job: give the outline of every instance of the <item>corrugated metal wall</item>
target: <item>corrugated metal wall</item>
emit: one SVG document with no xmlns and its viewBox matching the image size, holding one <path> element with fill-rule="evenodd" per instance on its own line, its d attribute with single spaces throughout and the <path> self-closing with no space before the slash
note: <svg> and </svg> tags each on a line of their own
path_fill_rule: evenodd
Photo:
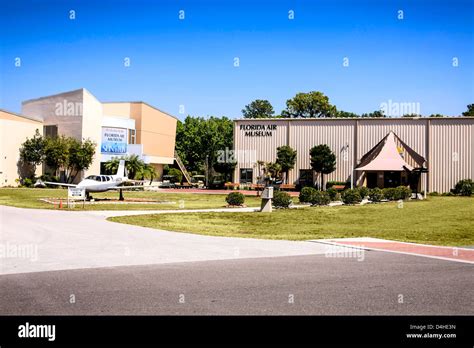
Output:
<svg viewBox="0 0 474 348">
<path fill-rule="evenodd" d="M 469 178 L 474 179 L 474 153 L 473 149 L 474 125 L 473 119 L 434 119 L 430 121 L 430 140 L 429 145 L 430 149 L 429 162 L 429 191 L 448 192 L 459 180 Z"/>
<path fill-rule="evenodd" d="M 301 120 L 294 122 L 290 122 L 289 144 L 293 149 L 297 150 L 297 162 L 294 170 L 290 172 L 290 182 L 297 182 L 300 169 L 311 169 L 309 150 L 316 145 L 325 144 L 329 146 L 336 156 L 336 170 L 325 177 L 325 181 L 330 180 L 345 180 L 349 177 L 353 160 L 354 126 L 354 121 L 348 120 L 323 120 L 316 125 L 313 120 Z"/>
<path fill-rule="evenodd" d="M 336 155 L 337 160 L 336 171 L 327 176 L 326 180 L 333 180 L 344 181 L 349 178 L 352 166 L 357 164 L 362 157 L 366 153 L 382 139 L 388 132 L 392 131 L 406 144 L 428 161 L 429 175 L 429 191 L 448 192 L 458 180 L 465 178 L 474 178 L 474 153 L 473 149 L 474 125 L 474 118 L 428 119 L 384 119 L 291 119 L 239 120 L 235 121 L 234 146 L 236 150 L 254 152 L 255 156 L 254 160 L 275 161 L 276 157 L 276 147 L 283 145 L 289 145 L 296 150 L 298 154 L 295 169 L 290 172 L 289 182 L 297 182 L 300 169 L 310 169 L 309 148 L 319 144 L 327 144 Z M 253 137 L 245 136 L 245 131 L 240 129 L 241 124 L 269 125 L 276 124 L 277 128 L 270 137 Z M 239 180 L 239 168 L 254 168 L 253 162 L 245 160 L 238 163 L 235 173 L 236 182 Z M 422 190 L 425 189 L 425 173 L 422 177 Z M 254 169 L 254 181 L 258 174 Z"/>
</svg>

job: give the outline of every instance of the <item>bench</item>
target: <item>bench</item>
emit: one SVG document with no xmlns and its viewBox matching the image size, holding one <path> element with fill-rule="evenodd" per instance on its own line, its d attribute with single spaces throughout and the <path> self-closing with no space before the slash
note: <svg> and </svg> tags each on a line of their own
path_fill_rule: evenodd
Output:
<svg viewBox="0 0 474 348">
<path fill-rule="evenodd" d="M 345 189 L 345 185 L 335 185 L 331 186 L 331 187 L 338 191 L 343 191 Z"/>
<path fill-rule="evenodd" d="M 280 187 L 280 190 L 295 190 L 295 185 L 291 184 L 282 184 L 278 187 Z"/>
<path fill-rule="evenodd" d="M 224 185 L 226 189 L 235 189 L 239 187 L 241 185 L 238 183 L 233 183 L 227 182 L 229 183 L 225 183 Z"/>
</svg>

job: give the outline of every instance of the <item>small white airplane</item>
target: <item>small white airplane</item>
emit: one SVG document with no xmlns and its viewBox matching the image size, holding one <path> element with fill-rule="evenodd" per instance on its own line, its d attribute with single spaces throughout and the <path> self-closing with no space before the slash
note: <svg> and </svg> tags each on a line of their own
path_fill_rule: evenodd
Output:
<svg viewBox="0 0 474 348">
<path fill-rule="evenodd" d="M 136 189 L 138 186 L 122 186 L 124 182 L 131 181 L 125 174 L 125 160 L 120 160 L 118 169 L 116 175 L 91 175 L 87 177 L 77 184 L 72 184 L 52 182 L 48 182 L 38 181 L 37 184 L 40 185 L 44 184 L 61 186 L 79 188 L 84 188 L 88 199 L 91 199 L 90 193 L 104 192 L 112 190 L 118 190 L 120 194 L 119 196 L 119 200 L 124 200 L 122 191 L 125 190 Z"/>
</svg>

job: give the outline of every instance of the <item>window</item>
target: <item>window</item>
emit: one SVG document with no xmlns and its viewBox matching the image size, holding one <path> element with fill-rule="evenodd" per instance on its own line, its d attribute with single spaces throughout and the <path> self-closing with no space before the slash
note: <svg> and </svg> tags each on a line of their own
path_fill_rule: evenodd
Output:
<svg viewBox="0 0 474 348">
<path fill-rule="evenodd" d="M 313 170 L 309 169 L 303 169 L 299 171 L 299 183 L 300 187 L 304 187 L 308 186 L 312 187 L 314 185 L 313 174 Z"/>
<path fill-rule="evenodd" d="M 243 168 L 241 169 L 240 170 L 240 183 L 252 183 L 253 181 L 253 169 L 251 168 Z"/>
<path fill-rule="evenodd" d="M 57 137 L 58 133 L 58 126 L 56 125 L 48 125 L 43 127 L 43 131 L 44 137 L 48 137 L 51 138 Z"/>
<path fill-rule="evenodd" d="M 136 130 L 134 129 L 129 129 L 129 139 L 128 143 L 131 144 L 136 144 Z"/>
</svg>

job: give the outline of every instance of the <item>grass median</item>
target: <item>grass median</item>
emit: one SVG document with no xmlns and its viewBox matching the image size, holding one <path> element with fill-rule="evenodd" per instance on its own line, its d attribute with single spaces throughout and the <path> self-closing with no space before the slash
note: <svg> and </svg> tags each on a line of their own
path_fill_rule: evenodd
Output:
<svg viewBox="0 0 474 348">
<path fill-rule="evenodd" d="M 358 237 L 370 237 L 427 244 L 457 246 L 474 245 L 474 197 L 431 197 L 424 201 L 407 201 L 401 206 L 396 202 L 355 206 L 323 207 L 309 207 L 301 209 L 277 210 L 270 214 L 266 213 L 202 213 L 168 214 L 114 217 L 111 221 L 159 229 L 217 236 L 242 237 L 267 239 L 304 240 L 327 238 Z"/>
<path fill-rule="evenodd" d="M 147 191 L 124 191 L 125 200 L 134 198 L 156 200 L 156 203 L 149 203 L 145 204 L 135 203 L 130 204 L 124 203 L 117 204 L 104 202 L 97 204 L 86 204 L 84 209 L 81 202 L 76 202 L 74 210 L 159 210 L 223 208 L 226 204 L 225 200 L 226 194 L 206 194 L 179 192 L 174 193 Z M 64 208 L 66 210 L 67 189 L 17 188 L 0 188 L 0 205 L 4 205 L 25 208 L 55 209 L 54 204 L 44 202 L 40 198 L 57 199 L 62 199 Z M 92 196 L 97 199 L 111 199 L 116 200 L 118 197 L 118 192 L 107 192 L 103 193 L 96 193 Z M 246 197 L 245 204 L 256 207 L 260 205 L 260 199 L 256 197 Z"/>
</svg>

